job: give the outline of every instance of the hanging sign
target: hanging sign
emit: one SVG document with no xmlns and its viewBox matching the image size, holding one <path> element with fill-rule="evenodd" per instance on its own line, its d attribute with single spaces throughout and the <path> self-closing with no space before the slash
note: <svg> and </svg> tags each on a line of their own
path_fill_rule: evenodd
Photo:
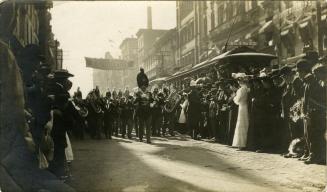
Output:
<svg viewBox="0 0 327 192">
<path fill-rule="evenodd" d="M 109 59 L 97 58 L 93 58 L 85 57 L 86 65 L 86 67 L 97 69 L 106 70 L 125 70 L 132 69 L 134 66 L 134 62 L 132 61 L 117 59 Z"/>
</svg>

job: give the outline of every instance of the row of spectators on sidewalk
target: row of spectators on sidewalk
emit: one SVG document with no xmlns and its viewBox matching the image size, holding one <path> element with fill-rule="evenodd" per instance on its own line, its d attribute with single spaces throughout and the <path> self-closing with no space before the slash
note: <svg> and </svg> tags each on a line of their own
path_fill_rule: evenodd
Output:
<svg viewBox="0 0 327 192">
<path fill-rule="evenodd" d="M 201 81 L 194 79 L 190 81 L 188 86 L 181 90 L 155 89 L 151 92 L 145 89 L 141 90 L 131 95 L 128 90 L 124 92 L 108 91 L 102 98 L 98 88 L 90 92 L 84 104 L 89 110 L 85 127 L 93 137 L 100 137 L 103 129 L 107 138 L 120 134 L 125 137 L 131 138 L 133 128 L 141 141 L 144 133 L 150 144 L 150 136 L 165 136 L 168 128 L 170 135 L 174 135 L 174 131 L 188 134 L 194 139 L 207 139 L 236 147 L 240 150 L 250 150 L 260 152 L 270 152 L 282 154 L 286 157 L 297 157 L 308 163 L 325 163 L 325 143 L 324 139 L 326 114 L 326 64 L 324 60 L 305 58 L 299 60 L 296 64 L 285 66 L 279 69 L 263 69 L 257 74 L 248 75 L 244 73 L 233 73 L 230 78 L 208 78 Z M 77 92 L 75 98 L 82 100 L 81 94 Z M 146 107 L 141 110 L 142 102 Z M 173 108 L 168 107 L 172 101 Z M 146 120 L 141 123 L 140 119 Z M 220 75 L 224 77 L 229 75 Z"/>
<path fill-rule="evenodd" d="M 57 176 L 61 179 L 66 179 L 69 174 L 69 162 L 73 159 L 73 155 L 69 139 L 67 132 L 72 128 L 72 119 L 77 116 L 70 101 L 70 95 L 68 91 L 72 88 L 72 82 L 67 79 L 73 76 L 66 70 L 52 70 L 52 68 L 41 54 L 40 47 L 31 43 L 22 49 L 17 59 L 21 71 L 24 89 L 25 105 L 25 113 L 28 124 L 27 139 L 30 149 L 34 154 L 39 164 L 39 168 L 48 170 Z"/>
<path fill-rule="evenodd" d="M 243 73 L 232 74 L 232 79 L 221 79 L 213 83 L 209 79 L 209 83 L 197 84 L 195 80 L 191 81 L 190 86 L 180 95 L 184 95 L 181 106 L 176 114 L 177 124 L 188 127 L 188 131 L 193 139 L 206 138 L 211 139 L 218 142 L 236 147 L 240 150 L 250 150 L 260 152 L 267 152 L 280 153 L 287 157 L 295 157 L 299 158 L 307 163 L 325 163 L 326 146 L 324 138 L 326 126 L 326 61 L 322 60 L 319 62 L 306 59 L 301 59 L 294 65 L 268 71 L 264 69 L 258 74 L 252 75 L 247 75 Z"/>
</svg>

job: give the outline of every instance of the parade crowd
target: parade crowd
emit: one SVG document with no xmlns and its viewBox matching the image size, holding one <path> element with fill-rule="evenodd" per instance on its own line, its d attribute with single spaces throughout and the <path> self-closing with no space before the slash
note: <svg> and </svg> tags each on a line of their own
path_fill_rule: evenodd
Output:
<svg viewBox="0 0 327 192">
<path fill-rule="evenodd" d="M 182 89 L 149 87 L 149 81 L 142 68 L 136 79 L 139 89 L 133 93 L 127 89 L 123 91 L 114 89 L 102 94 L 97 87 L 89 92 L 84 99 L 79 88 L 71 98 L 69 92 L 73 83 L 68 79 L 73 76 L 66 70 L 60 70 L 52 71 L 42 60 L 35 46 L 27 46 L 22 52 L 22 57 L 19 61 L 24 84 L 25 113 L 28 124 L 25 138 L 38 160 L 40 168 L 49 170 L 60 178 L 65 179 L 70 173 L 69 169 L 73 158 L 72 148 L 69 138 L 83 139 L 87 136 L 96 139 L 110 139 L 114 136 L 132 139 L 136 135 L 137 140 L 151 143 L 151 137 L 173 136 L 178 133 L 187 134 L 193 139 L 220 143 L 234 147 L 238 150 L 247 150 L 251 151 L 282 154 L 287 158 L 298 158 L 308 164 L 314 163 L 323 164 L 326 159 L 326 146 L 324 138 L 326 129 L 326 59 L 301 58 L 295 64 L 273 69 L 269 66 L 251 74 L 245 70 L 239 70 L 235 73 L 231 73 L 227 68 L 217 68 L 214 72 L 186 79 Z"/>
<path fill-rule="evenodd" d="M 190 135 L 192 139 L 197 140 L 201 139 L 228 145 L 234 147 L 238 150 L 247 150 L 259 152 L 279 153 L 288 158 L 298 158 L 308 164 L 313 163 L 325 163 L 326 151 L 324 138 L 326 125 L 326 66 L 324 60 L 312 59 L 312 57 L 305 57 L 294 64 L 285 66 L 279 69 L 264 68 L 256 74 L 248 75 L 244 72 L 230 73 L 225 69 L 219 69 L 216 76 L 204 75 L 188 80 L 182 90 L 154 87 L 151 91 L 148 87 L 148 80 L 142 68 L 137 78 L 139 90 L 135 92 L 130 92 L 127 87 L 124 91 L 114 89 L 101 94 L 97 86 L 83 99 L 82 94 L 78 89 L 74 96 L 74 103 L 84 114 L 73 131 L 76 136 L 83 139 L 85 133 L 89 133 L 92 138 L 99 139 L 104 135 L 108 140 L 115 136 L 131 139 L 133 130 L 140 141 L 145 137 L 147 143 L 151 143 L 151 136 L 161 137 L 172 136 L 177 132 Z"/>
</svg>

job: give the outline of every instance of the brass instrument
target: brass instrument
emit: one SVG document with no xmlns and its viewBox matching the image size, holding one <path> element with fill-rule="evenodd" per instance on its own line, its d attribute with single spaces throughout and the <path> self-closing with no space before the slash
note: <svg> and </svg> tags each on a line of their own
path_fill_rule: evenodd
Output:
<svg viewBox="0 0 327 192">
<path fill-rule="evenodd" d="M 296 122 L 300 119 L 302 118 L 303 114 L 303 99 L 299 99 L 299 101 L 298 99 L 290 109 L 289 115 L 290 119 L 294 122 Z"/>
<path fill-rule="evenodd" d="M 102 113 L 102 111 L 101 107 L 98 102 L 98 101 L 94 99 L 92 100 L 91 101 L 91 105 L 93 109 L 95 112 L 95 113 L 100 114 L 98 113 Z"/>
<path fill-rule="evenodd" d="M 176 90 L 172 91 L 170 95 L 168 97 L 164 106 L 164 109 L 165 111 L 170 113 L 171 112 L 174 110 L 180 101 L 182 97 L 180 96 Z"/>
<path fill-rule="evenodd" d="M 88 109 L 84 106 L 80 104 L 79 104 L 73 100 L 72 99 L 72 103 L 74 107 L 82 117 L 87 117 L 88 113 Z"/>
<path fill-rule="evenodd" d="M 94 92 L 92 92 L 88 97 L 89 102 L 91 106 L 94 111 L 94 112 L 98 114 L 103 112 L 98 100 L 99 98 L 98 99 Z"/>
</svg>

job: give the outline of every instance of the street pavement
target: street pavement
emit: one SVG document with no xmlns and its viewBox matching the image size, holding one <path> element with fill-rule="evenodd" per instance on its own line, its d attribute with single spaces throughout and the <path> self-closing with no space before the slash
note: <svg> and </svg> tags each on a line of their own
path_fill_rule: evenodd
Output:
<svg viewBox="0 0 327 192">
<path fill-rule="evenodd" d="M 277 154 L 258 153 L 246 151 L 239 151 L 228 146 L 210 142 L 192 140 L 186 136 L 179 135 L 175 137 L 153 138 L 151 145 L 135 140 L 116 138 L 112 140 L 95 140 L 73 141 L 74 158 L 72 172 L 73 178 L 67 183 L 78 191 L 139 192 L 210 192 L 214 191 L 223 192 L 291 192 L 300 191 L 317 192 L 323 190 L 326 179 L 326 167 L 322 165 L 306 165 L 296 159 L 287 159 Z"/>
</svg>

